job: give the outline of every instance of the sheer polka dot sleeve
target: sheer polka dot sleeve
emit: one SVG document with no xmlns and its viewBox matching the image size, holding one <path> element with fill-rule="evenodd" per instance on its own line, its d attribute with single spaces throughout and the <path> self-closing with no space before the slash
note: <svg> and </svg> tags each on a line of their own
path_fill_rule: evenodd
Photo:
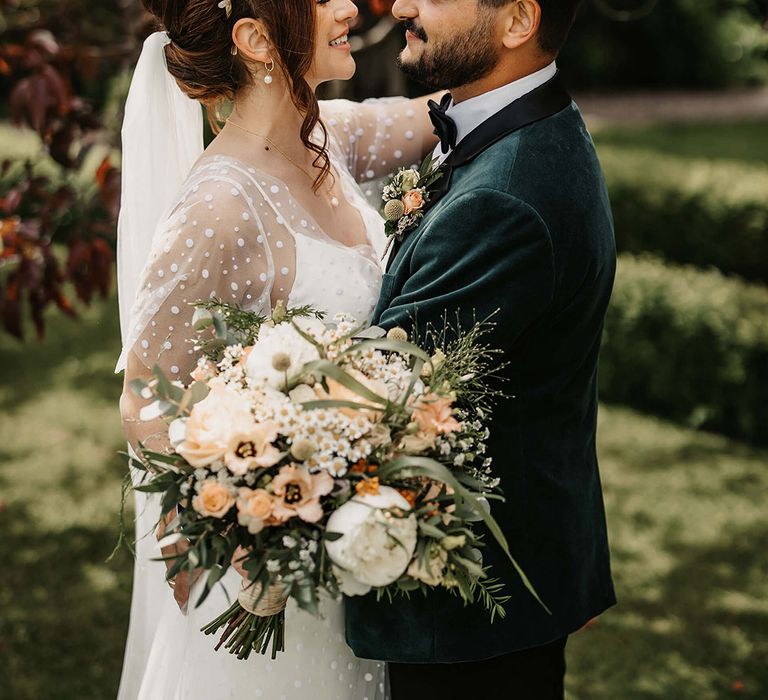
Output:
<svg viewBox="0 0 768 700">
<path fill-rule="evenodd" d="M 158 364 L 169 378 L 187 381 L 196 361 L 192 340 L 195 336 L 192 326 L 194 302 L 215 297 L 260 312 L 268 311 L 275 265 L 259 213 L 259 200 L 248 192 L 239 179 L 224 174 L 219 170 L 217 175 L 194 183 L 158 233 L 142 281 L 134 310 L 130 351 L 147 369 Z"/>
<path fill-rule="evenodd" d="M 414 102 L 404 98 L 369 99 L 361 103 L 345 100 L 329 100 L 320 102 L 321 116 L 328 131 L 331 144 L 357 182 L 364 182 L 386 176 L 400 166 L 421 163 L 426 141 L 422 119 L 418 118 Z"/>
</svg>

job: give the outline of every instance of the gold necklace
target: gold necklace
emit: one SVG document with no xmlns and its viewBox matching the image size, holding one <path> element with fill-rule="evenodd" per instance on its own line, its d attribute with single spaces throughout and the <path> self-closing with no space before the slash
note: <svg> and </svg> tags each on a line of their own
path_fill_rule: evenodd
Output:
<svg viewBox="0 0 768 700">
<path fill-rule="evenodd" d="M 273 141 L 268 136 L 250 130 L 235 122 L 228 118 L 226 123 L 230 124 L 251 135 L 261 138 L 268 143 L 289 162 L 301 171 L 314 182 L 314 179 L 310 173 L 288 155 Z M 333 192 L 332 186 L 328 186 L 326 190 L 330 205 L 334 208 L 338 207 L 340 203 L 338 199 Z"/>
</svg>

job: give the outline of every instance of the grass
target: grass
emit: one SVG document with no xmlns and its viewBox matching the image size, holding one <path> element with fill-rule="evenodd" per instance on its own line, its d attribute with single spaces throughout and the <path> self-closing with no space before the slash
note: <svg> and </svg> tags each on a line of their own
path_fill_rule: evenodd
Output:
<svg viewBox="0 0 768 700">
<path fill-rule="evenodd" d="M 600 425 L 600 452 L 619 605 L 569 641 L 568 700 L 762 700 L 768 696 L 768 564 L 765 552 L 768 533 L 766 453 L 726 439 L 681 428 L 621 408 L 603 407 Z M 108 564 L 104 562 L 115 542 L 123 462 L 117 453 L 124 447 L 116 405 L 122 381 L 111 372 L 120 347 L 115 299 L 93 305 L 77 323 L 51 314 L 46 341 L 21 344 L 0 333 L 0 564 L 0 697 L 16 700 L 102 700 L 116 696 L 130 605 L 132 562 L 125 550 Z M 647 149 L 685 157 L 768 162 L 768 123 L 759 122 L 604 128 L 594 134 L 597 144 Z M 0 124 L 1 155 L 21 157 L 35 150 L 36 143 Z"/>
<path fill-rule="evenodd" d="M 735 160 L 764 164 L 768 163 L 768 119 L 730 122 L 672 123 L 661 123 L 648 126 L 607 125 L 593 129 L 593 135 L 599 151 L 600 146 L 611 146 L 654 151 L 667 155 L 691 158 L 709 158 L 719 160 Z"/>
<path fill-rule="evenodd" d="M 118 348 L 117 306 L 112 302 L 96 304 L 77 322 L 50 315 L 46 340 L 41 345 L 32 340 L 23 345 L 0 333 L 0 502 L 0 662 L 1 696 L 18 700 L 30 699 L 61 700 L 114 697 L 119 676 L 130 601 L 131 560 L 124 552 L 107 566 L 104 561 L 114 545 L 123 465 L 117 454 L 123 443 L 116 405 L 122 382 L 112 371 Z"/>
<path fill-rule="evenodd" d="M 620 408 L 603 407 L 600 429 L 601 456 L 619 604 L 596 623 L 573 637 L 569 646 L 568 700 L 712 700 L 734 697 L 756 700 L 768 697 L 768 636 L 768 567 L 765 556 L 768 520 L 762 496 L 768 489 L 767 454 L 725 439 L 676 427 Z M 129 610 L 132 563 L 125 551 L 108 565 L 104 561 L 114 544 L 123 463 L 117 455 L 123 444 L 116 405 L 121 381 L 111 371 L 119 348 L 116 304 L 97 303 L 77 323 L 53 315 L 45 342 L 22 344 L 0 335 L 0 533 L 0 672 L 4 696 L 18 700 L 103 700 L 116 695 Z"/>
</svg>

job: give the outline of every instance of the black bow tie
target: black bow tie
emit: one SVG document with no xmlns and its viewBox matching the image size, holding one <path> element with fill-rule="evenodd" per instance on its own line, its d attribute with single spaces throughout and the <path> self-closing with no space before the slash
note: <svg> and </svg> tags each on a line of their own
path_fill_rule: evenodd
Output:
<svg viewBox="0 0 768 700">
<path fill-rule="evenodd" d="M 440 104 L 438 104 L 432 100 L 428 100 L 429 117 L 435 128 L 434 132 L 440 139 L 441 150 L 444 154 L 456 147 L 457 131 L 456 124 L 452 118 L 446 114 L 446 110 L 451 103 L 452 97 L 450 93 L 446 93 L 442 98 Z"/>
</svg>

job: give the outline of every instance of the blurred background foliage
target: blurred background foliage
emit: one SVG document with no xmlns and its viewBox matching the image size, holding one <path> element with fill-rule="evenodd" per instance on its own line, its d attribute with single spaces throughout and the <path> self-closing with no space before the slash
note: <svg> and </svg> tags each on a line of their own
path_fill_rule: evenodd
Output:
<svg viewBox="0 0 768 700">
<path fill-rule="evenodd" d="M 581 8 L 577 28 L 562 55 L 563 72 L 570 84 L 581 88 L 600 89 L 613 88 L 624 90 L 635 88 L 712 88 L 765 83 L 768 78 L 768 33 L 764 30 L 768 16 L 768 2 L 764 0 L 587 0 Z"/>
<path fill-rule="evenodd" d="M 587 116 L 605 172 L 615 215 L 619 268 L 602 350 L 600 452 L 620 605 L 573 638 L 569 648 L 568 700 L 709 700 L 768 697 L 768 559 L 765 552 L 768 424 L 768 114 L 768 0 L 585 0 L 560 66 Z M 117 534 L 122 435 L 116 407 L 122 380 L 111 372 L 120 344 L 112 270 L 120 185 L 119 129 L 132 66 L 152 25 L 136 0 L 0 0 L 0 533 L 0 696 L 22 700 L 114 697 L 119 676 L 129 608 L 132 564 L 126 552 L 104 563 Z M 327 85 L 323 95 L 357 97 L 421 92 L 395 69 L 391 60 L 402 45 L 401 29 L 388 17 L 389 0 L 360 0 L 360 20 L 353 36 L 359 70 L 354 82 Z M 668 104 L 673 99 L 685 108 L 659 120 L 648 106 Z M 700 106 L 717 104 L 732 107 L 725 118 Z M 698 90 L 708 90 L 712 101 L 688 100 Z"/>
</svg>

